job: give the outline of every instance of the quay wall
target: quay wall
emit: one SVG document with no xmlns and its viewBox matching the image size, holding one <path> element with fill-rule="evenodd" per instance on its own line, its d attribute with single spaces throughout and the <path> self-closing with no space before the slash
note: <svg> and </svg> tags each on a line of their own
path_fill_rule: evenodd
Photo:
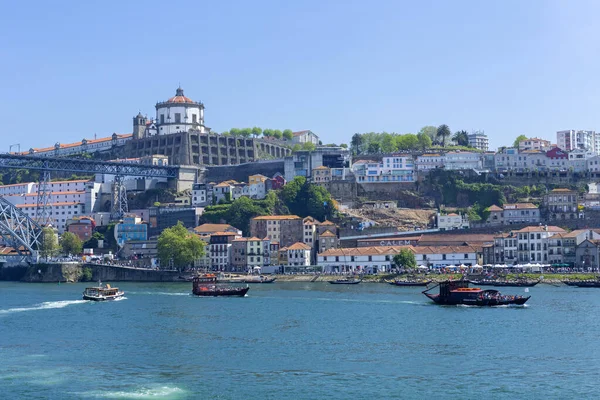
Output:
<svg viewBox="0 0 600 400">
<path fill-rule="evenodd" d="M 29 266 L 18 280 L 26 282 L 36 282 L 40 283 L 57 282 L 77 282 L 83 280 L 83 268 L 90 268 L 92 272 L 92 276 L 91 281 L 118 281 L 141 282 L 165 282 L 182 281 L 178 278 L 181 274 L 176 271 L 165 271 L 124 267 L 110 265 L 67 263 L 49 263 Z"/>
</svg>

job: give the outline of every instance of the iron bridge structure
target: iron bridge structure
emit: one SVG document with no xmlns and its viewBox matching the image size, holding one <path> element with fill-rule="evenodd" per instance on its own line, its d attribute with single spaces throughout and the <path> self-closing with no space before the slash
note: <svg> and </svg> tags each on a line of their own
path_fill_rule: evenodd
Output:
<svg viewBox="0 0 600 400">
<path fill-rule="evenodd" d="M 0 168 L 36 170 L 40 172 L 40 181 L 38 185 L 36 215 L 34 220 L 0 196 L 0 234 L 9 245 L 25 256 L 32 262 L 37 261 L 42 238 L 42 227 L 47 225 L 51 222 L 52 209 L 50 183 L 51 179 L 51 172 L 64 171 L 91 174 L 105 174 L 114 175 L 112 194 L 111 218 L 116 219 L 122 218 L 128 211 L 126 191 L 123 180 L 124 176 L 132 176 L 148 178 L 176 178 L 178 174 L 178 166 L 162 166 L 142 164 L 127 162 L 99 161 L 84 159 L 32 156 L 25 156 L 10 154 L 0 154 Z"/>
</svg>

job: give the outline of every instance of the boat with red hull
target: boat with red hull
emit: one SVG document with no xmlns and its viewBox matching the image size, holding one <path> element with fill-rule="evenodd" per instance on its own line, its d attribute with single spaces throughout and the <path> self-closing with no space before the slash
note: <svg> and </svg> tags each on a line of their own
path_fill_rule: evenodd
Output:
<svg viewBox="0 0 600 400">
<path fill-rule="evenodd" d="M 446 305 L 492 306 L 515 305 L 523 305 L 529 300 L 530 296 L 504 295 L 496 290 L 485 290 L 473 287 L 469 287 L 469 281 L 464 280 L 458 281 L 444 281 L 433 287 L 422 292 L 426 296 L 437 304 Z M 439 286 L 439 294 L 433 294 L 428 292 Z"/>
<path fill-rule="evenodd" d="M 249 286 L 237 286 L 217 284 L 217 276 L 213 274 L 205 274 L 193 278 L 193 294 L 197 296 L 206 297 L 216 297 L 220 296 L 237 297 L 244 297 L 249 290 Z"/>
</svg>

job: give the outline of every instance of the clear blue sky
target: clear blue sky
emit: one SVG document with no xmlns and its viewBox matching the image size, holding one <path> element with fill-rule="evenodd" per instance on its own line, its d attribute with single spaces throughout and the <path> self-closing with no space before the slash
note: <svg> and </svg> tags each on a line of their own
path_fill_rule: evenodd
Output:
<svg viewBox="0 0 600 400">
<path fill-rule="evenodd" d="M 192 99 L 205 102 L 206 125 L 219 132 L 235 127 L 257 126 L 276 129 L 312 129 L 326 142 L 348 142 L 354 132 L 383 131 L 403 133 L 418 131 L 424 125 L 448 124 L 453 131 L 483 129 L 490 137 L 492 147 L 510 143 L 519 133 L 555 140 L 557 129 L 600 129 L 598 17 L 600 1 L 538 1 L 534 0 L 476 1 L 250 1 L 147 1 L 120 1 L 8 2 L 0 16 L 0 107 L 3 117 L 0 151 L 7 151 L 9 143 L 20 143 L 22 150 L 98 136 L 131 132 L 132 117 L 139 111 L 154 117 L 154 103 L 171 98 L 179 82 Z"/>
</svg>

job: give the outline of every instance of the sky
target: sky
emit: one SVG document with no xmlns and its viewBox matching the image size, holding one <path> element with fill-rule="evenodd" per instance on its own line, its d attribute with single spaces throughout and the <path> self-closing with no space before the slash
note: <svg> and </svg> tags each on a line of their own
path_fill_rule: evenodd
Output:
<svg viewBox="0 0 600 400">
<path fill-rule="evenodd" d="M 15 143 L 23 150 L 132 131 L 132 117 L 139 112 L 154 117 L 156 103 L 172 97 L 179 83 L 188 97 L 205 104 L 205 124 L 214 131 L 256 126 L 273 129 L 312 130 L 326 143 L 348 143 L 355 132 L 417 133 L 424 125 L 448 124 L 452 130 L 485 130 L 492 148 L 512 143 L 519 134 L 556 141 L 556 131 L 567 129 L 600 130 L 600 59 L 597 23 L 600 1 L 552 1 L 528 0 L 480 1 L 472 0 L 356 1 L 352 0 L 254 1 L 62 1 L 52 2 L 7 2 L 0 16 L 0 104 L 4 117 L 0 143 L 2 153 Z"/>
</svg>

